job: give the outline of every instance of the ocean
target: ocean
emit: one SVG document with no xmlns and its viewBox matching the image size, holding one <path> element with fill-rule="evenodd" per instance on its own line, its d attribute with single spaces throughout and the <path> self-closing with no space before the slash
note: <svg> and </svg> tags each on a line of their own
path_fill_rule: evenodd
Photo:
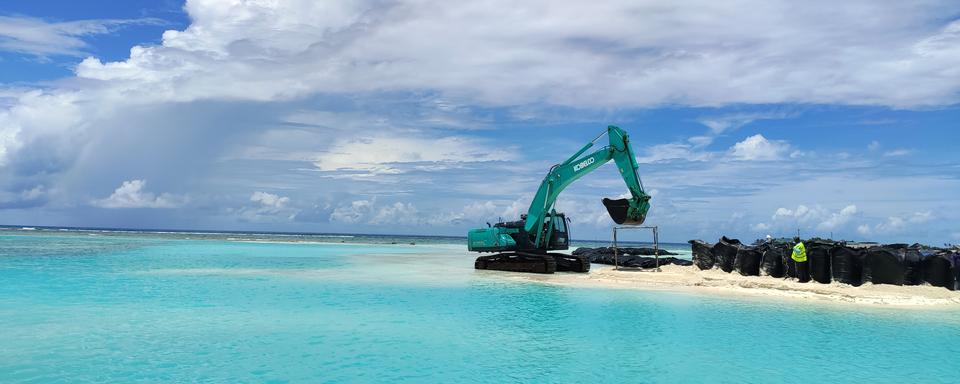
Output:
<svg viewBox="0 0 960 384">
<path fill-rule="evenodd" d="M 572 288 L 504 278 L 505 272 L 473 270 L 473 258 L 459 238 L 358 235 L 333 235 L 0 229 L 0 383 L 110 382 L 190 382 L 469 383 L 710 382 L 835 383 L 892 382 L 954 383 L 960 375 L 960 312 L 943 310 L 903 310 L 741 299 L 655 291 Z M 684 244 L 666 244 L 665 248 L 690 253 Z"/>
</svg>

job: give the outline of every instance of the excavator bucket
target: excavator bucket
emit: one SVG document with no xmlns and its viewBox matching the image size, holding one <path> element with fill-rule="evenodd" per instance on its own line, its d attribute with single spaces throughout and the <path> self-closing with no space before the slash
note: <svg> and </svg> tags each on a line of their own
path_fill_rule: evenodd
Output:
<svg viewBox="0 0 960 384">
<path fill-rule="evenodd" d="M 645 220 L 645 214 L 638 217 L 631 217 L 630 212 L 630 199 L 614 199 L 604 198 L 602 201 L 613 221 L 619 225 L 641 225 Z"/>
</svg>

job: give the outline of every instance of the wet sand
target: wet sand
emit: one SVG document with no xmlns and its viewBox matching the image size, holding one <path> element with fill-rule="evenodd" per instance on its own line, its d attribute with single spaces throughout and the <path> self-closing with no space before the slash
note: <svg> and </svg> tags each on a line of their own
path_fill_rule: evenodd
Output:
<svg viewBox="0 0 960 384">
<path fill-rule="evenodd" d="M 649 270 L 615 270 L 612 266 L 594 264 L 588 274 L 560 273 L 552 275 L 510 274 L 504 278 L 525 280 L 567 286 L 676 291 L 713 295 L 785 299 L 871 306 L 917 308 L 960 308 L 960 292 L 932 286 L 905 286 L 865 284 L 859 287 L 839 283 L 821 284 L 816 282 L 800 283 L 793 279 L 786 279 L 763 276 L 742 276 L 737 273 L 726 273 L 717 269 L 702 271 L 692 266 L 687 267 L 672 265 L 661 267 L 660 273 Z"/>
</svg>

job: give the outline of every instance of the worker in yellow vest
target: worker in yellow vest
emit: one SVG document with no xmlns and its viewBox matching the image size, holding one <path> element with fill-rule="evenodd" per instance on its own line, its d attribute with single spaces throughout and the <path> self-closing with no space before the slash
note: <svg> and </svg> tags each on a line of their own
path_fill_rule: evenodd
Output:
<svg viewBox="0 0 960 384">
<path fill-rule="evenodd" d="M 808 282 L 810 279 L 808 264 L 805 246 L 802 241 L 801 242 L 798 236 L 793 239 L 796 244 L 793 248 L 791 257 L 795 263 L 796 267 L 798 282 L 804 283 Z"/>
</svg>

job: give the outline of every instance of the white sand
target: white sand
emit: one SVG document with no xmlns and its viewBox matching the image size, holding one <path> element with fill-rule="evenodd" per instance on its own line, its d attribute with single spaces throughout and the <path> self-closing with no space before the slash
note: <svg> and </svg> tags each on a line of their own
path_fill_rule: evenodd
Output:
<svg viewBox="0 0 960 384">
<path fill-rule="evenodd" d="M 678 291 L 702 294 L 747 297 L 762 297 L 873 306 L 916 308 L 960 308 L 960 292 L 929 286 L 905 286 L 865 284 L 859 287 L 839 283 L 821 284 L 814 281 L 803 284 L 794 280 L 761 276 L 742 276 L 737 273 L 726 273 L 717 269 L 702 271 L 693 266 L 687 267 L 672 265 L 662 267 L 660 272 L 645 270 L 614 270 L 612 266 L 593 264 L 588 274 L 560 273 L 548 275 L 505 273 L 505 278 L 518 279 L 569 286 Z"/>
</svg>

